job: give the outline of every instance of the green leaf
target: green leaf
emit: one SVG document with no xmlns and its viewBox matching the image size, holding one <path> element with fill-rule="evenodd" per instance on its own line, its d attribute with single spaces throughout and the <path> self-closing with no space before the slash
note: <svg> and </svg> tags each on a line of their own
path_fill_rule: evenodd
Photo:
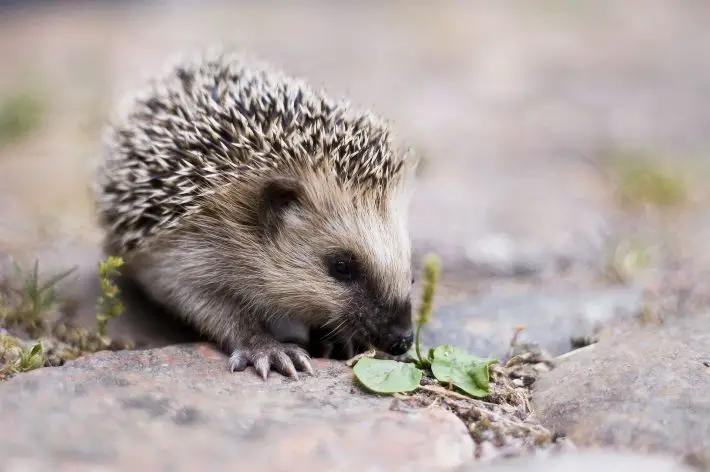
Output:
<svg viewBox="0 0 710 472">
<path fill-rule="evenodd" d="M 412 345 L 412 346 L 406 353 L 407 356 L 413 360 L 417 360 L 416 347 L 417 346 Z"/>
<path fill-rule="evenodd" d="M 63 279 L 67 277 L 77 270 L 77 267 L 74 267 L 66 271 L 55 275 L 43 284 L 39 290 L 40 292 L 44 292 L 45 290 L 50 289 Z"/>
<path fill-rule="evenodd" d="M 489 393 L 489 366 L 499 362 L 494 359 L 481 359 L 449 345 L 442 345 L 433 350 L 433 359 L 431 367 L 433 375 L 441 382 L 450 382 L 470 395 L 476 397 L 486 397 Z"/>
<path fill-rule="evenodd" d="M 433 361 L 434 357 L 435 348 L 429 348 L 428 351 L 427 355 L 427 359 L 430 361 Z"/>
<path fill-rule="evenodd" d="M 40 355 L 36 356 L 33 356 L 28 359 L 27 363 L 23 366 L 23 370 L 28 371 L 37 369 L 43 366 L 44 362 L 44 358 Z"/>
<path fill-rule="evenodd" d="M 414 390 L 418 387 L 422 376 L 422 371 L 411 364 L 407 363 L 390 360 L 385 360 L 370 358 L 361 358 L 353 368 L 354 373 L 357 379 L 369 390 L 379 393 L 391 393 L 406 392 Z"/>
<path fill-rule="evenodd" d="M 416 352 L 416 346 L 413 345 L 406 354 L 419 368 L 427 369 L 431 362 L 432 357 L 431 353 L 433 350 L 420 345 L 420 349 L 423 359 L 420 363 Z"/>
<path fill-rule="evenodd" d="M 42 347 L 41 343 L 38 342 L 32 347 L 30 352 L 29 355 L 31 357 L 42 354 Z"/>
</svg>

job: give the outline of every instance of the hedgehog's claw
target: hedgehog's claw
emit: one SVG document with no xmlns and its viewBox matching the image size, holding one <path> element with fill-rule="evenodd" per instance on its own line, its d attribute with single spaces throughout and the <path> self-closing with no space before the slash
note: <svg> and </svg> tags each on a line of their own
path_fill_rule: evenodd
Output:
<svg viewBox="0 0 710 472">
<path fill-rule="evenodd" d="M 310 356 L 304 352 L 293 352 L 288 354 L 298 370 L 307 372 L 310 375 L 314 375 L 313 368 L 310 361 Z"/>
<path fill-rule="evenodd" d="M 298 376 L 293 361 L 285 352 L 279 351 L 271 354 L 270 359 L 271 359 L 271 363 L 275 368 L 278 371 L 283 374 L 293 378 L 297 380 Z"/>
<path fill-rule="evenodd" d="M 256 371 L 262 378 L 263 380 L 267 379 L 270 368 L 269 358 L 261 356 L 254 359 L 253 364 Z"/>
<path fill-rule="evenodd" d="M 248 365 L 252 365 L 259 376 L 266 380 L 271 369 L 275 370 L 285 376 L 298 380 L 298 371 L 304 371 L 311 375 L 314 374 L 308 353 L 298 346 L 291 344 L 284 344 L 275 342 L 265 347 L 261 346 L 256 348 L 239 348 L 235 349 L 230 357 L 229 362 L 230 370 L 233 372 L 245 370 Z"/>
<path fill-rule="evenodd" d="M 248 363 L 247 357 L 245 352 L 240 350 L 235 350 L 232 354 L 229 360 L 229 364 L 231 372 L 243 371 L 247 367 Z"/>
</svg>

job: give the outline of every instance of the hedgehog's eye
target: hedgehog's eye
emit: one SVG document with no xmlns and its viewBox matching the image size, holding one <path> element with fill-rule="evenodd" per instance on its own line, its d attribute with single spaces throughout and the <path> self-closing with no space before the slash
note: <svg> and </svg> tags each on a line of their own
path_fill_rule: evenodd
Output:
<svg viewBox="0 0 710 472">
<path fill-rule="evenodd" d="M 355 280 L 358 276 L 358 266 L 354 256 L 342 254 L 331 258 L 328 265 L 329 272 L 330 276 L 339 281 L 348 282 Z"/>
</svg>

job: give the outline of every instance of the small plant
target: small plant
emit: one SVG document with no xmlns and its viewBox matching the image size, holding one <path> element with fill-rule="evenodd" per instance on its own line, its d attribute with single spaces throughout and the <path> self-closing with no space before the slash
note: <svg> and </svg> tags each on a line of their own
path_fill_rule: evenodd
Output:
<svg viewBox="0 0 710 472">
<path fill-rule="evenodd" d="M 123 258 L 111 256 L 99 263 L 99 277 L 101 292 L 98 304 L 96 318 L 96 333 L 103 343 L 108 346 L 111 342 L 110 338 L 108 337 L 106 328 L 108 321 L 120 315 L 124 311 L 124 307 L 119 298 L 119 287 L 114 283 L 113 279 L 121 274 L 119 270 L 124 264 Z"/>
<path fill-rule="evenodd" d="M 38 262 L 36 260 L 30 273 L 25 274 L 18 264 L 14 262 L 14 269 L 17 277 L 23 282 L 18 294 L 20 300 L 15 310 L 5 306 L 2 310 L 3 318 L 12 324 L 21 324 L 31 333 L 35 333 L 42 328 L 45 322 L 45 314 L 52 308 L 56 301 L 56 285 L 77 269 L 73 268 L 52 277 L 44 283 L 40 283 Z"/>
<path fill-rule="evenodd" d="M 24 138 L 41 125 L 42 117 L 44 113 L 44 103 L 37 93 L 33 90 L 26 88 L 12 93 L 0 102 L 0 145 L 11 143 Z"/>
<path fill-rule="evenodd" d="M 416 329 L 414 351 L 410 350 L 409 356 L 413 362 L 402 362 L 394 360 L 363 357 L 353 367 L 354 375 L 363 386 L 376 393 L 401 393 L 413 391 L 419 388 L 421 380 L 424 375 L 432 377 L 442 384 L 452 385 L 473 397 L 484 397 L 489 396 L 490 366 L 499 362 L 493 359 L 481 359 L 449 345 L 444 345 L 428 350 L 426 356 L 421 355 L 423 350 L 420 341 L 421 328 L 429 321 L 433 307 L 433 300 L 440 273 L 440 263 L 437 257 L 429 255 L 424 263 L 424 282 L 422 300 L 416 320 Z"/>
<path fill-rule="evenodd" d="M 618 244 L 608 259 L 605 266 L 605 271 L 607 275 L 613 282 L 624 285 L 630 283 L 635 275 L 639 272 L 650 268 L 652 263 L 652 247 L 643 244 L 639 241 L 630 239 L 625 239 Z"/>
<path fill-rule="evenodd" d="M 45 358 L 42 345 L 39 341 L 29 347 L 24 347 L 19 340 L 8 335 L 4 334 L 0 334 L 0 361 L 2 364 L 0 367 L 0 379 L 16 373 L 25 372 L 39 368 L 43 366 L 45 362 Z"/>
<path fill-rule="evenodd" d="M 42 343 L 38 341 L 29 348 L 20 351 L 16 367 L 17 372 L 24 372 L 36 369 L 42 367 L 44 363 L 44 356 Z"/>
<path fill-rule="evenodd" d="M 437 285 L 440 278 L 440 261 L 434 256 L 430 254 L 424 262 L 424 281 L 422 293 L 422 301 L 420 304 L 416 321 L 415 350 L 417 358 L 420 364 L 425 365 L 427 359 L 423 358 L 421 354 L 420 343 L 420 338 L 421 328 L 429 321 L 433 307 L 433 301 Z"/>
<path fill-rule="evenodd" d="M 55 285 L 77 268 L 71 269 L 53 277 L 46 282 L 40 284 L 38 263 L 34 264 L 33 269 L 26 274 L 15 263 L 15 270 L 22 283 L 21 288 L 0 293 L 0 381 L 18 373 L 44 366 L 56 366 L 82 355 L 107 349 L 115 350 L 132 348 L 133 343 L 112 341 L 107 335 L 107 323 L 122 313 L 124 308 L 119 299 L 119 290 L 113 281 L 123 263 L 122 258 L 110 257 L 98 264 L 98 272 L 101 291 L 97 306 L 95 333 L 80 327 L 73 326 L 60 317 L 52 317 L 48 314 L 58 314 Z M 38 341 L 24 341 L 27 337 L 34 339 L 42 338 L 42 344 Z"/>
<path fill-rule="evenodd" d="M 617 187 L 616 191 L 618 200 L 625 208 L 635 208 L 651 206 L 657 208 L 675 208 L 686 202 L 688 198 L 687 186 L 685 181 L 679 173 L 666 166 L 662 166 L 658 161 L 651 156 L 630 152 L 617 152 L 610 155 L 609 159 L 614 171 Z"/>
</svg>

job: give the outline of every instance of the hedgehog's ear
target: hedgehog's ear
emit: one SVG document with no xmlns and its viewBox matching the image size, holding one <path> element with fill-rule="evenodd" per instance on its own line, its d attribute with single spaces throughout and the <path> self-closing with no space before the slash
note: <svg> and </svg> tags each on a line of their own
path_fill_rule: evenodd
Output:
<svg viewBox="0 0 710 472">
<path fill-rule="evenodd" d="M 298 179 L 290 177 L 274 177 L 266 181 L 262 186 L 259 201 L 258 217 L 260 225 L 268 232 L 278 229 L 279 224 L 284 211 L 291 206 L 297 203 L 301 197 L 302 193 L 302 186 Z"/>
</svg>

